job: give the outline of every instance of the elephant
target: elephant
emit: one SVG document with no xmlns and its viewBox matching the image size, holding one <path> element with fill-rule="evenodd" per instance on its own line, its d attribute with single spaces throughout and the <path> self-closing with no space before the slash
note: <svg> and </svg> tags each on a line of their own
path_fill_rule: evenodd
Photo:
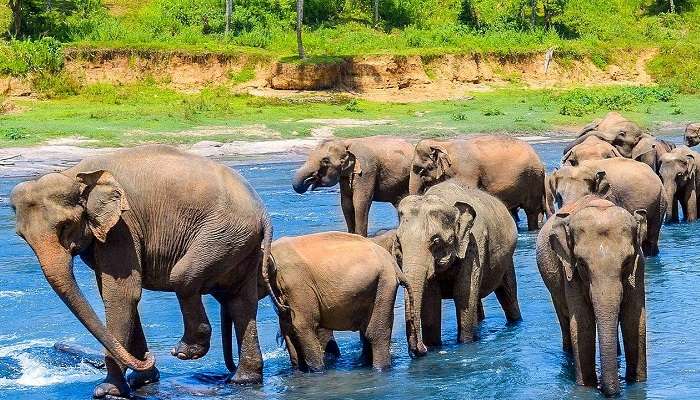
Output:
<svg viewBox="0 0 700 400">
<path fill-rule="evenodd" d="M 49 284 L 78 319 L 105 348 L 106 379 L 94 389 L 94 397 L 129 396 L 130 389 L 159 379 L 154 357 L 148 351 L 137 307 L 144 289 L 175 292 L 180 303 L 185 331 L 181 341 L 171 352 L 179 358 L 194 359 L 204 356 L 209 348 L 211 329 L 201 298 L 202 294 L 212 294 L 222 304 L 222 309 L 234 322 L 238 344 L 240 364 L 231 380 L 235 383 L 262 382 L 262 359 L 256 327 L 258 271 L 270 252 L 272 229 L 269 217 L 259 197 L 241 176 L 223 165 L 162 145 L 147 145 L 85 159 L 72 168 L 18 184 L 11 193 L 11 205 L 16 215 L 16 231 L 32 248 Z M 74 256 L 79 256 L 95 273 L 106 316 L 106 328 L 77 286 L 72 269 Z M 125 380 L 124 373 L 127 367 L 134 371 Z"/>
<path fill-rule="evenodd" d="M 658 174 L 661 163 L 661 157 L 665 154 L 674 149 L 676 145 L 670 142 L 650 136 L 646 136 L 641 139 L 633 149 L 631 157 L 634 160 L 647 164 Z"/>
<path fill-rule="evenodd" d="M 332 187 L 340 182 L 341 205 L 349 233 L 356 233 L 367 237 L 369 211 L 372 201 L 387 202 L 396 206 L 401 199 L 408 194 L 409 173 L 414 146 L 403 139 L 384 136 L 371 137 L 343 140 L 330 140 L 322 143 L 310 153 L 307 160 L 296 172 L 293 182 L 293 187 L 296 192 L 301 194 L 319 187 Z"/>
<path fill-rule="evenodd" d="M 633 160 L 622 158 L 612 158 L 610 159 L 585 161 L 575 167 L 565 166 L 555 171 L 551 176 L 549 182 L 557 204 L 560 208 L 588 194 L 594 194 L 609 200 L 631 212 L 643 208 L 648 214 L 648 232 L 642 245 L 645 255 L 650 256 L 658 255 L 658 243 L 659 235 L 667 208 L 667 203 L 662 182 L 658 176 L 647 165 Z"/>
<path fill-rule="evenodd" d="M 684 137 L 685 143 L 688 147 L 693 147 L 700 144 L 700 123 L 691 123 L 686 126 L 685 133 Z"/>
<path fill-rule="evenodd" d="M 579 144 L 571 148 L 563 157 L 561 162 L 563 165 L 577 166 L 581 161 L 605 159 L 609 158 L 622 157 L 619 151 L 609 143 L 595 136 L 589 136 Z"/>
<path fill-rule="evenodd" d="M 521 317 L 517 295 L 516 278 L 513 259 L 517 235 L 515 222 L 506 207 L 495 197 L 479 189 L 466 188 L 456 181 L 450 180 L 434 185 L 423 195 L 410 195 L 402 200 L 399 206 L 399 224 L 393 246 L 393 252 L 415 294 L 416 310 L 424 344 L 428 346 L 439 346 L 441 342 L 441 299 L 452 299 L 455 304 L 458 328 L 458 343 L 474 341 L 474 328 L 484 317 L 481 299 L 494 292 L 509 322 L 519 321 Z"/>
<path fill-rule="evenodd" d="M 667 217 L 667 222 L 679 222 L 678 207 L 678 203 L 680 203 L 684 217 L 687 222 L 692 222 L 698 219 L 698 204 L 697 197 L 698 181 L 697 172 L 700 161 L 700 154 L 685 146 L 680 146 L 661 156 L 660 163 L 659 175 L 663 184 L 667 203 L 670 205 L 671 210 Z"/>
<path fill-rule="evenodd" d="M 396 294 L 399 284 L 405 289 L 405 304 L 408 324 L 407 335 L 410 354 L 421 357 L 427 350 L 415 325 L 413 295 L 410 285 L 390 253 L 370 240 L 359 235 L 340 232 L 324 232 L 295 237 L 284 237 L 273 242 L 269 274 L 272 288 L 283 306 L 278 310 L 281 334 L 288 350 L 293 367 L 314 372 L 322 371 L 324 367 L 324 347 L 318 333 L 319 329 L 331 331 L 342 330 L 359 331 L 363 347 L 363 354 L 376 370 L 383 370 L 391 365 L 390 347 Z"/>
<path fill-rule="evenodd" d="M 590 137 L 594 136 L 613 145 L 623 157 L 631 158 L 633 153 L 634 148 L 642 138 L 651 136 L 634 122 L 628 120 L 616 112 L 609 112 L 602 121 L 591 123 L 579 132 L 579 136 L 564 150 L 564 154 L 568 153 L 573 147 L 582 143 Z"/>
<path fill-rule="evenodd" d="M 544 166 L 532 146 L 522 140 L 505 136 L 486 135 L 460 140 L 442 141 L 427 139 L 418 143 L 415 150 L 409 186 L 409 193 L 414 195 L 423 193 L 428 187 L 452 178 L 459 180 L 461 184 L 471 188 L 479 188 L 493 195 L 502 201 L 512 214 L 516 214 L 518 208 L 523 208 L 527 215 L 529 231 L 539 229 L 540 215 L 546 213 L 544 185 L 545 173 Z"/>
<path fill-rule="evenodd" d="M 536 248 L 538 269 L 550 294 L 560 326 L 564 352 L 573 352 L 577 385 L 596 386 L 596 330 L 600 354 L 601 388 L 606 396 L 616 395 L 620 390 L 618 375 L 618 325 L 621 326 L 626 363 L 626 379 L 627 383 L 645 381 L 647 376 L 646 357 L 646 320 L 643 252 L 640 246 L 646 232 L 646 211 L 637 209 L 633 214 L 609 201 L 589 194 L 569 204 L 544 224 L 537 237 Z"/>
</svg>

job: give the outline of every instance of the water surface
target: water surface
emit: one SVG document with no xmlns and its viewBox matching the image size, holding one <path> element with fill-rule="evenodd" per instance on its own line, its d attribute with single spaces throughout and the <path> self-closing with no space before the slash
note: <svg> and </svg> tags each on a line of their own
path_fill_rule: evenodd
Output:
<svg viewBox="0 0 700 400">
<path fill-rule="evenodd" d="M 265 361 L 265 385 L 240 387 L 224 384 L 225 372 L 219 337 L 218 303 L 206 297 L 206 307 L 215 330 L 209 354 L 203 360 L 179 361 L 169 354 L 171 347 L 179 340 L 183 328 L 177 301 L 173 293 L 144 292 L 140 312 L 151 351 L 155 354 L 163 380 L 135 393 L 146 399 L 193 399 L 197 398 L 246 399 L 262 398 L 285 399 L 461 398 L 588 399 L 603 398 L 596 390 L 575 386 L 571 360 L 562 353 L 559 327 L 547 292 L 537 271 L 534 252 L 535 234 L 524 231 L 522 222 L 515 259 L 523 322 L 509 327 L 493 295 L 485 301 L 486 319 L 479 328 L 479 341 L 457 346 L 453 305 L 444 301 L 443 336 L 445 346 L 416 361 L 407 356 L 403 323 L 403 301 L 397 301 L 393 344 L 393 369 L 383 373 L 374 372 L 359 361 L 361 347 L 357 333 L 345 332 L 337 334 L 343 356 L 323 374 L 307 374 L 291 371 L 286 351 L 276 343 L 277 320 L 269 300 L 260 301 L 258 324 Z M 45 399 L 90 398 L 94 386 L 104 377 L 104 372 L 76 357 L 53 350 L 53 344 L 60 340 L 99 350 L 98 344 L 48 286 L 29 247 L 14 234 L 14 217 L 7 201 L 10 190 L 19 180 L 1 180 L 0 189 L 0 399 Z M 663 227 L 660 256 L 648 259 L 646 271 L 649 382 L 623 387 L 623 398 L 700 398 L 700 269 L 697 265 L 700 255 L 697 239 L 698 224 L 682 224 Z M 289 185 L 298 162 L 237 164 L 235 166 L 259 192 L 272 215 L 276 237 L 329 230 L 345 230 L 337 188 L 297 196 Z M 75 275 L 99 314 L 102 309 L 92 272 L 76 259 Z M 373 205 L 369 230 L 393 227 L 397 221 L 390 205 Z M 534 146 L 550 169 L 558 163 L 563 144 L 546 144 Z"/>
</svg>

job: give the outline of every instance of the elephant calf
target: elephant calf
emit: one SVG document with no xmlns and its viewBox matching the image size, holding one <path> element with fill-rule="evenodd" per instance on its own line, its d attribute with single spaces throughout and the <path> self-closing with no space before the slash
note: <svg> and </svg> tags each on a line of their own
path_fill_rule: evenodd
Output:
<svg viewBox="0 0 700 400">
<path fill-rule="evenodd" d="M 572 147 L 569 151 L 565 153 L 561 161 L 562 165 L 576 166 L 580 163 L 587 160 L 595 160 L 619 157 L 622 157 L 619 151 L 611 144 L 595 136 L 589 136 L 582 142 Z"/>
<path fill-rule="evenodd" d="M 340 182 L 341 205 L 349 232 L 367 236 L 368 215 L 372 201 L 387 202 L 397 205 L 400 200 L 408 194 L 408 189 L 411 160 L 414 148 L 412 144 L 402 139 L 389 137 L 379 136 L 344 140 L 332 140 L 324 142 L 310 153 L 307 160 L 297 171 L 294 178 L 293 189 L 300 194 L 318 187 L 332 187 Z"/>
<path fill-rule="evenodd" d="M 661 157 L 660 162 L 659 175 L 662 180 L 667 201 L 671 208 L 671 212 L 667 216 L 667 222 L 679 222 L 678 207 L 680 203 L 684 217 L 687 222 L 692 222 L 698 219 L 698 212 L 697 191 L 699 182 L 697 176 L 698 165 L 700 162 L 700 154 L 685 146 L 679 146 Z"/>
<path fill-rule="evenodd" d="M 638 209 L 646 210 L 649 222 L 649 232 L 642 244 L 645 254 L 651 256 L 658 254 L 658 241 L 660 232 L 667 206 L 663 185 L 659 177 L 645 164 L 625 158 L 613 158 L 609 159 L 584 161 L 577 167 L 567 166 L 563 167 L 553 173 L 549 179 L 550 190 L 553 194 L 556 202 L 560 208 L 588 194 L 595 194 L 607 199 L 631 212 Z"/>
<path fill-rule="evenodd" d="M 573 352 L 576 371 L 576 380 L 579 385 L 595 386 L 597 382 L 595 355 L 597 330 L 600 356 L 602 390 L 607 396 L 619 393 L 617 354 L 618 348 L 618 323 L 621 327 L 626 361 L 626 381 L 633 382 L 646 380 L 646 321 L 644 275 L 644 259 L 641 246 L 646 230 L 646 211 L 638 210 L 632 214 L 609 201 L 589 195 L 567 205 L 545 223 L 537 238 L 537 264 L 542 277 L 550 293 L 561 328 L 564 351 Z"/>
<path fill-rule="evenodd" d="M 517 228 L 510 213 L 498 199 L 478 189 L 467 189 L 451 180 L 432 187 L 422 196 L 410 195 L 399 204 L 399 223 L 393 248 L 397 259 L 408 279 L 408 283 L 414 291 L 425 345 L 436 346 L 441 344 L 441 299 L 453 299 L 456 307 L 459 343 L 474 340 L 473 330 L 477 322 L 484 318 L 480 299 L 495 292 L 509 322 L 521 319 L 517 295 L 516 277 L 513 262 L 513 254 L 516 246 Z"/>
<path fill-rule="evenodd" d="M 410 353 L 421 356 L 427 352 L 414 322 L 414 308 L 412 292 L 391 254 L 370 240 L 354 234 L 335 232 L 326 232 L 295 237 L 281 238 L 273 243 L 270 278 L 274 289 L 284 306 L 279 311 L 280 329 L 289 353 L 292 366 L 312 371 L 319 371 L 324 369 L 324 347 L 326 343 L 319 338 L 319 330 L 360 331 L 364 356 L 371 360 L 373 367 L 380 370 L 390 366 L 390 346 L 394 315 L 395 296 L 399 284 L 406 289 L 405 302 L 408 323 L 407 334 Z"/>
<path fill-rule="evenodd" d="M 539 229 L 539 217 L 546 212 L 544 187 L 545 173 L 544 166 L 534 149 L 527 142 L 506 136 L 486 135 L 460 140 L 442 141 L 427 139 L 417 144 L 414 156 L 409 187 L 410 194 L 421 194 L 431 186 L 453 178 L 466 187 L 484 190 L 501 200 L 515 216 L 519 208 L 524 209 L 527 216 L 529 230 Z"/>
<path fill-rule="evenodd" d="M 690 147 L 696 146 L 696 145 L 700 144 L 700 123 L 692 123 L 686 126 L 685 133 L 685 144 Z"/>
</svg>

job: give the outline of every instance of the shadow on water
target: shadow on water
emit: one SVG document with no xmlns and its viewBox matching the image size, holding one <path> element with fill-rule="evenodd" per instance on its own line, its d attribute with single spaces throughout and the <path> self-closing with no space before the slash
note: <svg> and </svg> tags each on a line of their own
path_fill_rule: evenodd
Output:
<svg viewBox="0 0 700 400">
<path fill-rule="evenodd" d="M 145 292 L 140 307 L 145 332 L 161 371 L 162 381 L 139 390 L 135 396 L 145 399 L 259 399 L 303 399 L 446 398 L 597 399 L 602 397 L 595 389 L 576 387 L 571 359 L 561 351 L 560 331 L 549 297 L 535 265 L 535 233 L 526 231 L 522 213 L 515 261 L 523 322 L 507 326 L 503 313 L 493 295 L 484 301 L 486 318 L 479 328 L 477 342 L 457 345 L 454 305 L 443 302 L 443 345 L 421 359 L 410 359 L 405 341 L 403 301 L 398 298 L 392 346 L 393 367 L 381 374 L 364 365 L 360 358 L 361 348 L 357 332 L 338 332 L 337 338 L 342 355 L 324 374 L 305 374 L 291 370 L 286 351 L 276 343 L 277 319 L 269 300 L 260 301 L 258 325 L 265 362 L 265 385 L 229 386 L 219 338 L 218 304 L 208 297 L 204 302 L 215 330 L 209 355 L 200 360 L 183 362 L 170 356 L 169 351 L 182 335 L 182 321 L 174 294 Z M 45 281 L 31 250 L 14 233 L 14 219 L 6 198 L 17 180 L 4 180 L 0 182 L 0 288 L 0 398 L 23 399 L 88 398 L 104 373 L 81 356 L 56 350 L 52 345 L 62 341 L 85 348 L 99 349 L 98 344 L 64 306 Z M 696 267 L 700 252 L 695 235 L 700 224 L 677 224 L 663 227 L 660 256 L 646 259 L 649 381 L 643 384 L 623 385 L 623 398 L 700 398 L 700 322 L 700 268 Z M 274 223 L 276 237 L 345 229 L 337 187 L 297 196 L 289 185 L 297 163 L 235 165 L 264 199 Z M 91 303 L 99 313 L 102 308 L 92 273 L 81 262 L 76 262 L 75 275 Z M 371 208 L 370 231 L 393 227 L 397 223 L 393 207 L 377 203 Z M 565 144 L 535 144 L 549 170 L 556 166 Z"/>
</svg>

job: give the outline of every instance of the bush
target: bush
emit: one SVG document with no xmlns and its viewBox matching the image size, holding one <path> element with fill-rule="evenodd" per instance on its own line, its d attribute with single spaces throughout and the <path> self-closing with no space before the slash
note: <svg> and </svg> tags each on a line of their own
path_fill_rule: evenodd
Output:
<svg viewBox="0 0 700 400">
<path fill-rule="evenodd" d="M 81 84 L 73 77 L 65 72 L 56 73 L 44 71 L 40 71 L 33 75 L 31 81 L 33 89 L 45 98 L 60 98 L 80 94 Z"/>
<path fill-rule="evenodd" d="M 700 93 L 700 44 L 686 43 L 679 43 L 672 46 L 668 46 L 661 48 L 660 53 L 653 59 L 649 63 L 647 68 L 650 73 L 658 83 L 667 86 L 672 87 L 681 92 L 686 93 Z"/>
<path fill-rule="evenodd" d="M 31 72 L 44 71 L 51 73 L 56 73 L 63 69 L 64 60 L 61 42 L 51 38 L 44 38 L 36 41 L 13 41 L 4 43 L 0 42 L 0 75 L 23 76 Z"/>
<path fill-rule="evenodd" d="M 672 100 L 676 92 L 674 89 L 663 87 L 624 87 L 622 88 L 594 89 L 575 89 L 555 97 L 555 102 L 560 105 L 559 113 L 563 115 L 567 115 L 579 117 L 590 114 L 602 109 L 607 110 L 628 111 L 633 110 L 636 106 L 641 105 L 659 102 L 668 102 Z"/>
</svg>

